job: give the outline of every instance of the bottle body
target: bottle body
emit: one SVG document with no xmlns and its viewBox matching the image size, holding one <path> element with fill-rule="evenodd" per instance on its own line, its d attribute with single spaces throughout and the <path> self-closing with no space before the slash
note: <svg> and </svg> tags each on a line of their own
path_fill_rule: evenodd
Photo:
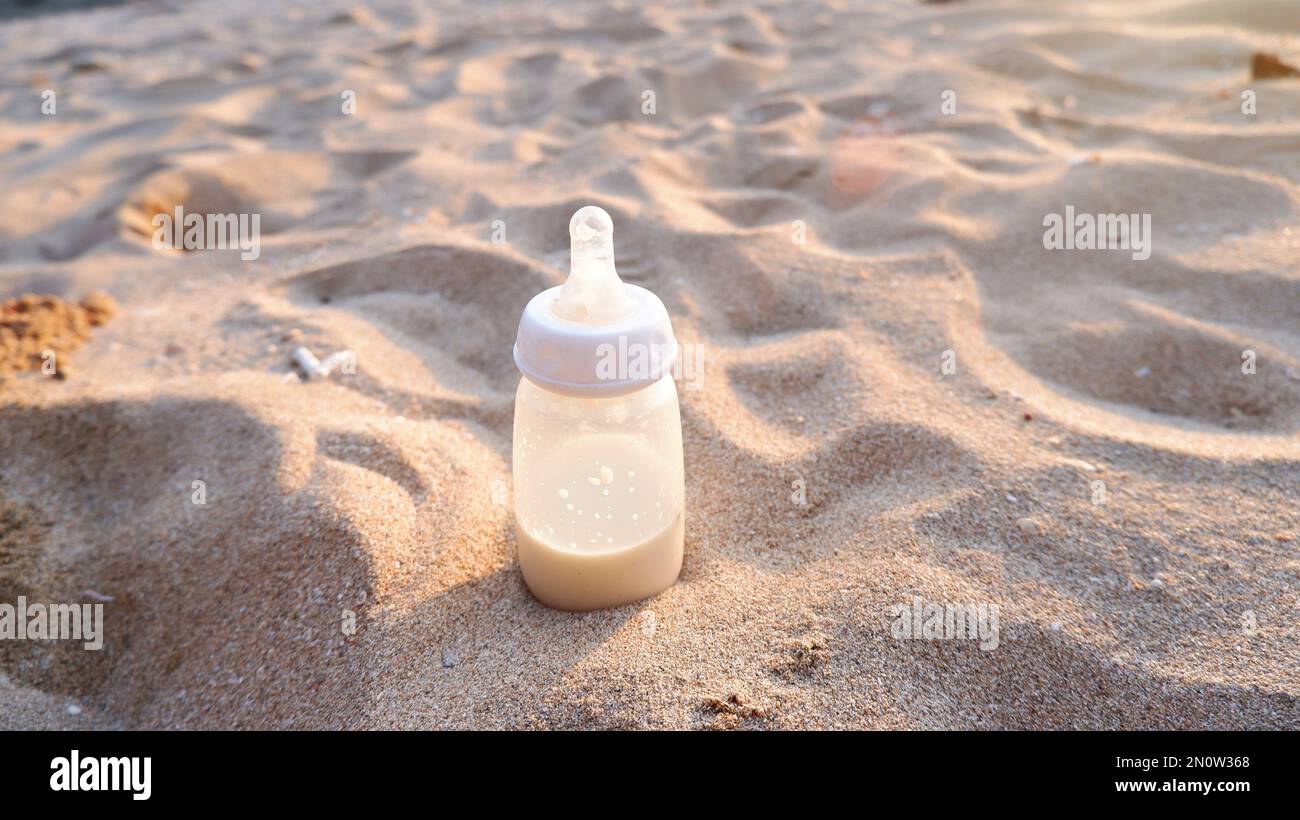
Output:
<svg viewBox="0 0 1300 820">
<path fill-rule="evenodd" d="M 526 378 L 521 379 L 516 398 L 513 445 L 513 470 L 518 558 L 525 581 L 539 601 L 562 610 L 589 610 L 617 606 L 644 599 L 673 585 L 681 569 L 684 541 L 684 474 L 678 394 L 670 374 L 641 389 L 615 397 L 573 397 L 548 391 Z"/>
</svg>

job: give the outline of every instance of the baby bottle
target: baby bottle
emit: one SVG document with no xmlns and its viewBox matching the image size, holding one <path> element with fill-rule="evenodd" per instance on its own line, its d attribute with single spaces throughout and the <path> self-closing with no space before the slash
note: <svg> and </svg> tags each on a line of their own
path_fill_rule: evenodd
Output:
<svg viewBox="0 0 1300 820">
<path fill-rule="evenodd" d="M 523 375 L 517 391 L 513 437 L 513 470 L 518 556 L 525 583 L 540 602 L 563 610 L 588 610 L 619 606 L 651 596 L 673 585 L 681 570 L 684 539 L 684 471 L 678 397 L 671 371 L 679 350 L 662 300 L 644 288 L 622 282 L 614 266 L 612 217 L 600 207 L 586 206 L 577 211 L 570 221 L 571 267 L 566 283 L 538 294 L 526 305 L 519 327 L 513 358 Z"/>
</svg>

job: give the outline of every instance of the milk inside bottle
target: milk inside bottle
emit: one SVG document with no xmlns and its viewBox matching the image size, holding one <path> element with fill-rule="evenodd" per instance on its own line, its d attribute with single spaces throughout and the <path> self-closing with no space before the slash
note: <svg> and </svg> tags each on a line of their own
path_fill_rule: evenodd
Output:
<svg viewBox="0 0 1300 820">
<path fill-rule="evenodd" d="M 532 298 L 522 316 L 513 356 L 523 375 L 517 392 L 513 440 L 513 477 L 519 564 L 528 587 L 542 603 L 565 610 L 587 610 L 617 606 L 649 597 L 673 585 L 681 569 L 684 539 L 684 477 L 678 396 L 671 372 L 678 351 L 665 305 L 649 290 L 622 282 L 614 266 L 612 218 L 598 206 L 581 208 L 570 221 L 571 267 L 567 281 Z"/>
</svg>

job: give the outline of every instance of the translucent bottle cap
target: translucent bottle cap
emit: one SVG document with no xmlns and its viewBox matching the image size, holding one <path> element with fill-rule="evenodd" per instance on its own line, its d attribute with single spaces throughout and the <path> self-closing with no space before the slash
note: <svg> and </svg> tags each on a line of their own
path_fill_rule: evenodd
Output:
<svg viewBox="0 0 1300 820">
<path fill-rule="evenodd" d="M 571 252 L 570 273 L 564 284 L 544 291 L 529 302 L 521 318 L 514 353 L 516 364 L 527 378 L 551 391 L 580 396 L 613 395 L 631 392 L 659 380 L 671 370 L 679 351 L 665 306 L 651 291 L 623 282 L 615 269 L 613 247 L 613 220 L 607 212 L 596 206 L 585 206 L 576 212 L 570 222 Z"/>
</svg>

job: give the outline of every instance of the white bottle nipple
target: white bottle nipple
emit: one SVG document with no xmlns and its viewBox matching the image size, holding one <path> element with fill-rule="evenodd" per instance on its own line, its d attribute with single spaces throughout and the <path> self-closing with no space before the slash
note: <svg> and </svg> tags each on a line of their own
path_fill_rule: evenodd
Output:
<svg viewBox="0 0 1300 820">
<path fill-rule="evenodd" d="M 612 235 L 613 227 L 611 216 L 599 206 L 585 206 L 576 212 L 570 221 L 571 251 L 571 266 L 570 273 L 554 303 L 553 311 L 564 320 L 589 324 L 608 324 L 626 317 L 636 310 L 636 304 L 615 269 Z"/>
</svg>

